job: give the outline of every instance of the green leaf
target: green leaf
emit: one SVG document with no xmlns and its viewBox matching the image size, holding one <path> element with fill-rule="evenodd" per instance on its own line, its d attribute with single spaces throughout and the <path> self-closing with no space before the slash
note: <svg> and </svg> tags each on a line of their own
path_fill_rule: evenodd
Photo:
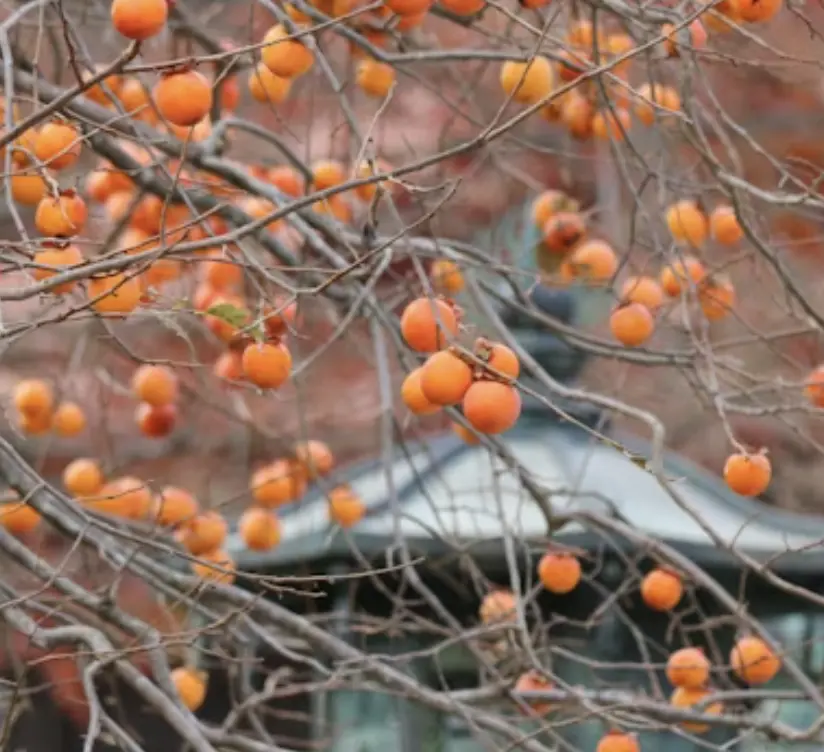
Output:
<svg viewBox="0 0 824 752">
<path fill-rule="evenodd" d="M 236 328 L 241 328 L 248 324 L 249 318 L 249 312 L 245 309 L 239 308 L 229 303 L 222 303 L 211 306 L 206 310 L 205 314 L 210 315 L 222 320 Z"/>
</svg>

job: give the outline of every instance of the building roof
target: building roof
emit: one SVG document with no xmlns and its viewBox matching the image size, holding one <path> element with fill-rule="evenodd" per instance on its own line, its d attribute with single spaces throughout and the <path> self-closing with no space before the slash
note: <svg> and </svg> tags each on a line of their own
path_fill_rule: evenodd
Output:
<svg viewBox="0 0 824 752">
<path fill-rule="evenodd" d="M 347 477 L 368 508 L 368 515 L 347 535 L 329 523 L 324 495 L 318 491 L 283 511 L 283 541 L 274 551 L 259 555 L 245 550 L 237 536 L 230 538 L 230 548 L 244 568 L 279 569 L 301 562 L 350 556 L 353 544 L 365 556 L 380 554 L 401 537 L 414 551 L 444 553 L 469 546 L 479 553 L 491 546 L 499 552 L 504 530 L 520 541 L 546 542 L 546 521 L 510 471 L 482 446 L 468 446 L 451 432 L 424 444 L 395 449 L 390 480 L 381 461 L 354 466 Z M 554 508 L 560 512 L 578 509 L 609 510 L 610 505 L 632 526 L 701 560 L 730 561 L 730 556 L 714 543 L 695 518 L 705 521 L 722 541 L 760 559 L 782 554 L 775 568 L 808 571 L 824 568 L 824 519 L 778 510 L 731 493 L 720 480 L 675 454 L 666 457 L 666 471 L 695 517 L 679 506 L 639 463 L 578 427 L 560 422 L 544 411 L 532 410 L 506 437 L 506 444 L 514 456 L 552 496 Z M 556 534 L 556 539 L 586 546 L 604 543 L 572 524 Z M 650 446 L 636 437 L 613 437 L 634 454 L 645 455 Z"/>
</svg>

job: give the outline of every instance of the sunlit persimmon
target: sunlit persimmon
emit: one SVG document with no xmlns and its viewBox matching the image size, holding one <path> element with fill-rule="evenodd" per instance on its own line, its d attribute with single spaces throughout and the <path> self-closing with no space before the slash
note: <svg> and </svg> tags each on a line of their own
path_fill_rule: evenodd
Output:
<svg viewBox="0 0 824 752">
<path fill-rule="evenodd" d="M 553 594 L 567 594 L 577 587 L 581 579 L 581 564 L 577 557 L 572 554 L 564 552 L 557 553 L 549 552 L 542 556 L 538 564 L 538 576 L 544 588 Z"/>
<path fill-rule="evenodd" d="M 113 27 L 123 36 L 134 41 L 143 41 L 157 35 L 164 29 L 168 18 L 169 4 L 168 0 L 113 0 L 110 11 Z"/>
<path fill-rule="evenodd" d="M 99 513 L 131 519 L 144 519 L 151 508 L 152 499 L 150 490 L 146 484 L 138 478 L 130 476 L 125 476 L 105 484 L 94 496 L 85 496 L 80 500 L 90 509 Z"/>
<path fill-rule="evenodd" d="M 121 104 L 126 112 L 132 116 L 138 119 L 151 121 L 156 118 L 156 114 L 151 105 L 151 96 L 150 91 L 139 78 L 127 78 L 122 83 L 119 93 L 119 97 Z"/>
<path fill-rule="evenodd" d="M 615 107 L 599 110 L 593 115 L 592 124 L 592 131 L 594 136 L 600 140 L 612 140 L 616 141 L 624 139 L 631 125 L 631 119 L 628 111 L 622 107 Z"/>
<path fill-rule="evenodd" d="M 660 308 L 665 302 L 664 293 L 660 284 L 654 278 L 646 276 L 635 276 L 627 279 L 620 288 L 619 302 L 638 303 L 643 305 L 653 312 Z"/>
<path fill-rule="evenodd" d="M 500 75 L 500 85 L 506 95 L 511 96 L 514 101 L 525 104 L 535 103 L 545 98 L 551 93 L 554 86 L 554 78 L 552 66 L 547 58 L 541 56 L 537 56 L 528 62 L 508 61 L 502 64 Z"/>
<path fill-rule="evenodd" d="M 535 670 L 529 670 L 519 676 L 513 688 L 515 693 L 536 692 L 550 690 L 553 688 L 552 683 L 545 677 Z M 548 702 L 537 699 L 529 698 L 524 698 L 523 700 L 533 712 L 539 715 L 546 715 L 552 711 L 552 704 Z"/>
<path fill-rule="evenodd" d="M 472 367 L 459 355 L 448 350 L 433 353 L 422 366 L 421 379 L 421 390 L 425 398 L 432 404 L 442 406 L 458 404 L 463 398 L 472 383 L 473 377 Z"/>
<path fill-rule="evenodd" d="M 507 431 L 514 426 L 520 416 L 522 405 L 519 392 L 512 386 L 494 381 L 481 380 L 472 384 L 466 392 L 462 402 L 463 413 L 468 422 L 480 433 L 491 434 L 499 434 Z"/>
<path fill-rule="evenodd" d="M 737 244 L 743 237 L 744 233 L 738 221 L 735 211 L 731 205 L 718 205 L 711 213 L 709 219 L 710 232 L 713 239 L 719 244 L 729 246 Z"/>
<path fill-rule="evenodd" d="M 489 341 L 480 337 L 475 344 L 474 353 L 484 364 L 487 375 L 512 379 L 517 379 L 520 374 L 520 362 L 515 352 L 509 347 L 500 343 Z"/>
<path fill-rule="evenodd" d="M 260 551 L 267 551 L 277 546 L 281 538 L 281 522 L 275 514 L 265 509 L 251 507 L 243 512 L 238 523 L 238 532 L 245 545 L 251 550 Z"/>
<path fill-rule="evenodd" d="M 681 709 L 689 709 L 705 700 L 712 694 L 711 690 L 704 688 L 690 689 L 683 687 L 677 687 L 670 698 L 670 703 L 673 707 Z M 696 734 L 703 734 L 710 730 L 710 725 L 691 721 L 682 721 L 680 726 L 691 733 Z M 705 705 L 700 712 L 709 715 L 720 715 L 723 709 L 722 702 L 714 702 Z"/>
<path fill-rule="evenodd" d="M 681 101 L 678 92 L 672 87 L 657 83 L 645 83 L 638 88 L 638 96 L 633 102 L 635 116 L 645 125 L 650 126 L 654 124 L 657 116 L 661 117 L 681 110 Z"/>
<path fill-rule="evenodd" d="M 364 92 L 370 96 L 383 99 L 388 96 L 395 82 L 395 70 L 392 66 L 369 57 L 365 57 L 358 62 L 356 73 L 356 83 Z"/>
<path fill-rule="evenodd" d="M 54 394 L 52 388 L 46 381 L 39 379 L 24 379 L 17 383 L 13 390 L 12 398 L 14 406 L 18 412 L 28 416 L 51 415 L 54 407 Z"/>
<path fill-rule="evenodd" d="M 639 303 L 623 303 L 614 309 L 610 316 L 609 323 L 611 333 L 621 344 L 627 347 L 637 347 L 643 344 L 652 336 L 654 329 L 654 320 L 649 308 Z"/>
<path fill-rule="evenodd" d="M 115 192 L 114 182 L 110 171 L 102 169 L 97 169 L 89 173 L 85 181 L 84 188 L 85 193 L 91 201 L 100 204 L 104 204 L 109 197 Z"/>
<path fill-rule="evenodd" d="M 182 70 L 164 74 L 152 89 L 152 97 L 159 113 L 167 122 L 180 127 L 191 127 L 202 121 L 208 115 L 213 103 L 213 92 L 211 83 L 204 75 L 194 70 Z"/>
<path fill-rule="evenodd" d="M 123 274 L 118 273 L 110 276 L 91 278 L 88 282 L 88 297 L 94 310 L 102 314 L 115 314 L 126 315 L 135 310 L 140 304 L 143 292 L 140 280 L 135 277 L 127 277 Z"/>
<path fill-rule="evenodd" d="M 36 158 L 46 166 L 53 170 L 63 170 L 74 165 L 79 158 L 82 147 L 82 143 L 80 134 L 76 127 L 64 122 L 55 121 L 45 125 L 38 131 L 33 143 L 33 152 Z"/>
<path fill-rule="evenodd" d="M 672 653 L 667 660 L 666 669 L 667 680 L 675 687 L 683 687 L 689 689 L 698 689 L 703 687 L 707 684 L 710 674 L 710 663 L 702 649 L 687 646 Z"/>
<path fill-rule="evenodd" d="M 437 259 L 433 263 L 430 269 L 430 275 L 433 286 L 437 291 L 447 295 L 452 296 L 459 294 L 464 288 L 465 284 L 462 272 L 460 268 L 456 262 L 449 259 Z"/>
<path fill-rule="evenodd" d="M 284 165 L 280 165 L 272 168 L 268 171 L 267 176 L 268 181 L 276 188 L 288 196 L 297 197 L 302 196 L 305 190 L 305 181 L 298 171 L 292 167 Z"/>
<path fill-rule="evenodd" d="M 695 257 L 687 256 L 664 269 L 661 274 L 661 286 L 669 297 L 676 297 L 691 286 L 699 287 L 708 274 L 702 262 Z"/>
<path fill-rule="evenodd" d="M 408 374 L 403 381 L 401 388 L 401 398 L 406 406 L 413 414 L 420 415 L 428 415 L 437 412 L 441 409 L 440 406 L 432 403 L 427 399 L 423 393 L 421 383 L 423 367 L 419 367 Z"/>
<path fill-rule="evenodd" d="M 568 268 L 573 278 L 591 283 L 602 284 L 611 280 L 618 271 L 618 259 L 616 253 L 609 244 L 601 240 L 588 240 L 576 246 L 567 259 Z"/>
<path fill-rule="evenodd" d="M 221 291 L 238 287 L 243 279 L 243 268 L 236 259 L 223 252 L 211 253 L 209 259 L 201 263 L 199 267 L 202 280 L 216 290 Z"/>
<path fill-rule="evenodd" d="M 249 345 L 243 350 L 242 359 L 242 366 L 244 375 L 249 382 L 260 388 L 268 388 L 275 389 L 283 385 L 288 379 L 291 373 L 292 365 L 291 355 L 287 347 L 282 343 L 254 343 Z"/>
<path fill-rule="evenodd" d="M 260 50 L 261 58 L 265 66 L 274 74 L 289 79 L 297 78 L 310 70 L 314 63 L 314 54 L 304 42 L 292 37 L 283 25 L 275 25 L 265 35 L 263 41 L 264 46 Z"/>
<path fill-rule="evenodd" d="M 225 551 L 219 549 L 205 552 L 198 555 L 198 561 L 192 563 L 192 569 L 194 574 L 201 579 L 224 585 L 232 584 L 236 575 L 236 566 L 231 556 Z"/>
<path fill-rule="evenodd" d="M 174 371 L 166 365 L 143 364 L 134 371 L 131 380 L 131 387 L 133 392 L 138 399 L 151 405 L 158 406 L 170 403 L 176 400 L 178 396 L 178 378 Z"/>
<path fill-rule="evenodd" d="M 164 404 L 155 406 L 144 402 L 138 405 L 135 411 L 135 421 L 142 434 L 149 438 L 164 438 L 171 434 L 177 424 L 178 410 L 174 403 Z"/>
<path fill-rule="evenodd" d="M 751 23 L 767 21 L 774 17 L 783 8 L 783 0 L 736 0 L 735 8 L 741 19 Z"/>
<path fill-rule="evenodd" d="M 569 199 L 563 192 L 555 190 L 546 190 L 537 196 L 533 202 L 531 208 L 531 215 L 534 225 L 542 230 L 550 219 L 560 212 L 566 209 Z"/>
<path fill-rule="evenodd" d="M 359 179 L 369 178 L 373 176 L 391 171 L 392 167 L 387 161 L 379 158 L 374 160 L 362 160 L 355 171 L 355 177 Z M 394 186 L 383 181 L 357 186 L 355 190 L 356 195 L 363 201 L 371 201 L 377 192 L 379 184 L 389 189 L 390 194 Z"/>
<path fill-rule="evenodd" d="M 309 478 L 313 478 L 328 475 L 334 467 L 334 457 L 329 447 L 324 442 L 317 440 L 309 440 L 304 442 L 300 442 L 295 448 L 295 457 L 297 461 L 304 470 Z"/>
<path fill-rule="evenodd" d="M 302 497 L 306 490 L 306 476 L 297 465 L 287 460 L 277 460 L 260 468 L 253 473 L 250 479 L 250 491 L 255 502 L 261 506 L 268 508 L 278 507 L 296 501 Z"/>
<path fill-rule="evenodd" d="M 227 350 L 218 357 L 213 366 L 213 374 L 220 379 L 229 382 L 241 382 L 244 378 L 242 363 L 242 354 L 233 350 Z"/>
<path fill-rule="evenodd" d="M 62 482 L 67 491 L 74 496 L 79 497 L 91 496 L 97 494 L 104 485 L 104 476 L 97 461 L 89 458 L 80 458 L 74 460 L 65 467 L 62 476 Z"/>
<path fill-rule="evenodd" d="M 45 245 L 34 254 L 33 261 L 37 265 L 33 270 L 33 275 L 36 281 L 40 282 L 48 280 L 64 271 L 83 263 L 84 259 L 78 247 L 72 244 L 62 246 L 58 245 L 50 246 Z M 77 281 L 68 281 L 52 286 L 49 290 L 52 294 L 61 295 L 71 292 L 77 286 Z"/>
<path fill-rule="evenodd" d="M 772 468 L 769 458 L 764 453 L 754 454 L 734 453 L 728 457 L 725 463 L 723 472 L 724 480 L 730 489 L 741 496 L 750 497 L 758 496 L 765 492 L 769 485 L 772 478 Z"/>
<path fill-rule="evenodd" d="M 16 416 L 16 422 L 17 426 L 22 433 L 32 436 L 41 436 L 50 432 L 52 425 L 52 413 L 47 413 L 30 415 L 30 414 L 21 413 Z"/>
<path fill-rule="evenodd" d="M 41 520 L 41 515 L 30 505 L 22 501 L 14 501 L 0 504 L 0 525 L 9 532 L 15 535 L 25 535 L 34 531 L 38 526 Z"/>
<path fill-rule="evenodd" d="M 199 505 L 195 496 L 185 489 L 173 486 L 167 486 L 155 497 L 152 512 L 152 518 L 157 524 L 170 527 L 174 527 L 192 521 L 199 512 Z"/>
<path fill-rule="evenodd" d="M 46 197 L 49 188 L 48 184 L 42 175 L 36 172 L 28 173 L 13 173 L 10 178 L 10 185 L 13 199 L 19 204 L 26 206 L 36 206 Z"/>
<path fill-rule="evenodd" d="M 586 49 L 592 48 L 596 40 L 596 33 L 591 22 L 585 19 L 579 19 L 570 24 L 565 35 L 566 41 L 570 46 Z M 606 48 L 606 38 L 601 29 L 598 29 L 597 37 L 598 41 L 598 48 Z"/>
<path fill-rule="evenodd" d="M 312 180 L 315 190 L 322 191 L 344 183 L 346 179 L 346 172 L 344 166 L 336 160 L 319 160 L 311 164 Z"/>
<path fill-rule="evenodd" d="M 656 568 L 649 572 L 643 579 L 641 583 L 641 598 L 650 609 L 663 612 L 673 610 L 679 603 L 683 595 L 683 584 L 678 574 L 668 569 Z"/>
<path fill-rule="evenodd" d="M 516 605 L 516 598 L 514 594 L 511 590 L 503 589 L 498 589 L 486 594 L 481 603 L 479 609 L 479 618 L 483 624 L 488 625 L 514 622 L 517 618 Z"/>
<path fill-rule="evenodd" d="M 175 534 L 176 540 L 190 553 L 196 556 L 219 549 L 224 542 L 228 534 L 228 525 L 224 517 L 217 512 L 209 510 L 201 513 L 179 526 Z"/>
<path fill-rule="evenodd" d="M 250 71 L 248 79 L 248 87 L 251 95 L 255 101 L 265 104 L 280 104 L 286 100 L 291 90 L 291 79 L 275 74 L 261 62 Z"/>
<path fill-rule="evenodd" d="M 579 140 L 586 140 L 592 136 L 593 128 L 593 121 L 595 114 L 595 109 L 591 101 L 574 89 L 565 96 L 561 108 L 561 121 L 573 137 Z"/>
<path fill-rule="evenodd" d="M 565 254 L 578 244 L 586 236 L 587 228 L 584 218 L 578 213 L 574 212 L 562 211 L 550 217 L 542 228 L 543 242 L 546 248 L 554 253 Z"/>
<path fill-rule="evenodd" d="M 747 684 L 756 686 L 768 683 L 777 675 L 781 668 L 781 661 L 770 646 L 760 638 L 753 636 L 745 636 L 736 642 L 730 654 L 730 665 L 734 673 Z"/>
<path fill-rule="evenodd" d="M 366 514 L 366 506 L 349 486 L 340 486 L 335 488 L 329 493 L 328 502 L 330 520 L 344 528 L 350 528 L 357 524 Z"/>
<path fill-rule="evenodd" d="M 673 238 L 678 241 L 682 241 L 694 247 L 700 247 L 706 240 L 709 228 L 707 219 L 704 213 L 695 201 L 689 200 L 681 200 L 669 207 L 666 213 L 666 223 Z"/>
<path fill-rule="evenodd" d="M 58 435 L 62 437 L 73 437 L 78 435 L 84 431 L 86 427 L 86 419 L 84 411 L 77 403 L 69 401 L 64 401 L 59 404 L 52 417 L 52 430 Z"/>
<path fill-rule="evenodd" d="M 171 673 L 171 680 L 183 705 L 190 711 L 195 711 L 201 707 L 206 698 L 207 686 L 207 674 L 188 667 L 175 668 Z"/>
<path fill-rule="evenodd" d="M 433 352 L 444 347 L 451 337 L 455 337 L 458 331 L 458 320 L 453 307 L 443 300 L 438 299 L 418 298 L 407 305 L 402 314 L 400 322 L 401 333 L 405 341 L 410 348 L 418 352 Z"/>
<path fill-rule="evenodd" d="M 61 192 L 58 196 L 45 196 L 37 205 L 34 221 L 38 231 L 43 235 L 48 237 L 69 238 L 79 234 L 83 231 L 88 214 L 85 202 L 76 192 L 69 190 Z"/>
</svg>

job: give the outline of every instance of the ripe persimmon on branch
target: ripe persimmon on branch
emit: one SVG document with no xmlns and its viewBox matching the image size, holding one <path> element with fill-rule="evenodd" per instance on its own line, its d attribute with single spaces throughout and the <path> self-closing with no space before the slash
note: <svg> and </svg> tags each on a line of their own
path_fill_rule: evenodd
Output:
<svg viewBox="0 0 824 752">
<path fill-rule="evenodd" d="M 823 529 L 817 497 L 824 395 L 818 267 L 821 149 L 804 128 L 820 114 L 821 11 L 781 0 L 603 2 L 543 0 L 30 0 L 0 14 L 4 185 L 0 325 L 7 422 L 0 438 L 3 670 L 8 688 L 3 735 L 14 748 L 183 748 L 248 752 L 393 745 L 412 750 L 472 742 L 480 749 L 565 750 L 745 749 L 823 744 L 824 700 L 813 661 Z M 51 726 L 70 729 L 61 741 L 47 737 Z"/>
</svg>

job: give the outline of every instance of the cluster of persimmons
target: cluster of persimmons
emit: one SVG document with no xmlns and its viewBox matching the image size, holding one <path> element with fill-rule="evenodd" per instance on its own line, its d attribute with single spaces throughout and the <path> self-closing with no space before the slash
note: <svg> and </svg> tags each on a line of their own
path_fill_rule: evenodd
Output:
<svg viewBox="0 0 824 752">
<path fill-rule="evenodd" d="M 695 709 L 711 716 L 723 713 L 723 703 L 711 700 L 714 690 L 712 684 L 713 666 L 700 647 L 685 647 L 670 653 L 665 667 L 667 679 L 674 689 L 669 700 L 673 707 L 686 710 Z M 760 686 L 772 680 L 781 669 L 781 659 L 763 639 L 746 633 L 733 646 L 729 658 L 729 669 L 741 681 L 750 686 Z M 542 556 L 537 567 L 538 580 L 547 591 L 559 596 L 570 593 L 578 587 L 582 578 L 582 565 L 575 554 L 561 550 L 550 550 Z M 651 570 L 640 581 L 640 596 L 646 606 L 657 612 L 670 612 L 677 608 L 683 597 L 684 587 L 682 576 L 672 568 L 659 567 Z M 517 623 L 517 596 L 511 590 L 499 589 L 490 591 L 483 599 L 478 612 L 483 625 L 498 626 Z M 606 734 L 597 748 L 600 752 L 638 750 L 638 742 L 632 734 L 615 729 Z M 535 692 L 555 689 L 552 680 L 533 668 L 519 676 L 514 686 L 515 692 Z M 535 698 L 526 701 L 531 711 L 543 716 L 553 712 L 554 706 L 545 699 Z M 709 731 L 709 725 L 693 721 L 682 721 L 681 726 L 695 735 Z M 722 666 L 716 670 L 722 676 Z"/>
</svg>

